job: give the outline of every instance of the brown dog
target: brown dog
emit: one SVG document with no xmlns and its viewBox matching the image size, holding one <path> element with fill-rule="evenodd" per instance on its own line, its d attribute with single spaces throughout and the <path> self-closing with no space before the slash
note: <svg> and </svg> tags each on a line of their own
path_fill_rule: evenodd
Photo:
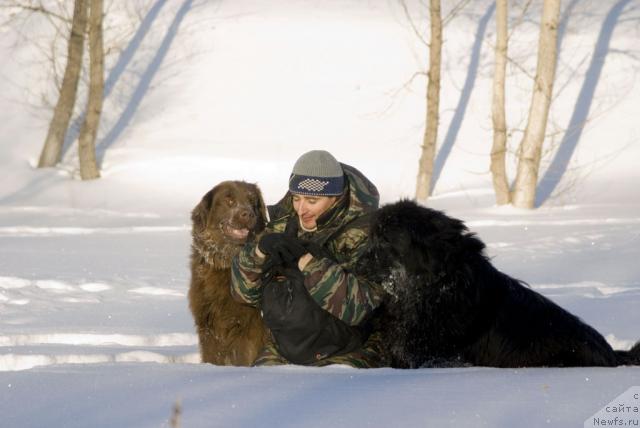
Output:
<svg viewBox="0 0 640 428">
<path fill-rule="evenodd" d="M 259 311 L 255 308 L 236 302 L 230 294 L 231 266 L 232 259 L 247 241 L 251 240 L 264 229 L 266 222 L 266 211 L 260 191 L 256 185 L 238 181 L 226 181 L 217 185 L 206 194 L 192 212 L 191 283 L 189 293 L 189 304 L 197 327 L 202 361 L 219 365 L 236 365 L 247 366 L 253 363 L 264 343 L 265 332 Z"/>
</svg>

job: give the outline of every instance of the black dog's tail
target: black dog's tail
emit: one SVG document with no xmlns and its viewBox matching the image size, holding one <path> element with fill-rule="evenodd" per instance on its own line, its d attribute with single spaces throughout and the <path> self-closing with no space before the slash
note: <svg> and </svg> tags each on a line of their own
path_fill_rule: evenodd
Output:
<svg viewBox="0 0 640 428">
<path fill-rule="evenodd" d="M 638 341 L 630 350 L 626 351 L 615 351 L 620 365 L 640 365 L 640 341 Z"/>
</svg>

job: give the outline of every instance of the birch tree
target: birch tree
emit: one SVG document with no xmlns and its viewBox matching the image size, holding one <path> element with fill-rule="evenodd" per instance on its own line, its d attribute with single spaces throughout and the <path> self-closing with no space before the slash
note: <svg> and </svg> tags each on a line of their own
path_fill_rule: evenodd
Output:
<svg viewBox="0 0 640 428">
<path fill-rule="evenodd" d="M 90 0 L 89 31 L 89 55 L 90 59 L 89 70 L 89 93 L 85 118 L 80 132 L 78 145 L 79 151 L 80 175 L 83 180 L 94 179 L 100 177 L 95 154 L 95 142 L 99 125 L 103 102 L 104 84 L 104 60 L 102 27 L 103 15 L 103 0 Z"/>
<path fill-rule="evenodd" d="M 55 82 L 51 87 L 57 89 L 54 101 L 49 98 L 50 85 L 44 85 L 40 93 L 32 95 L 32 99 L 39 99 L 38 107 L 44 107 L 53 111 L 49 124 L 48 132 L 41 150 L 38 167 L 53 167 L 61 161 L 68 148 L 64 144 L 78 141 L 79 174 L 82 179 L 99 178 L 99 172 L 95 149 L 105 96 L 105 86 L 109 80 L 105 80 L 105 57 L 120 55 L 116 65 L 109 74 L 112 89 L 130 60 L 125 54 L 134 43 L 139 43 L 146 33 L 148 28 L 144 21 L 152 22 L 165 1 L 147 2 L 120 2 L 118 8 L 112 7 L 116 3 L 103 0 L 46 1 L 40 0 L 0 0 L 0 8 L 11 9 L 10 19 L 0 25 L 5 25 L 37 49 L 38 53 L 28 66 L 46 64 L 38 77 L 47 80 L 51 79 Z M 22 33 L 20 24 L 35 15 L 41 17 L 47 37 L 32 37 L 29 32 Z M 88 98 L 83 109 L 78 109 L 77 98 Z M 104 13 L 105 8 L 109 10 L 109 14 Z"/>
<path fill-rule="evenodd" d="M 507 23 L 508 15 L 508 0 L 496 0 L 496 31 L 495 66 L 493 84 L 492 114 L 493 130 L 493 143 L 491 151 L 491 162 L 490 166 L 497 205 L 507 205 L 511 199 L 506 168 L 507 130 L 505 107 L 505 85 L 508 42 L 508 27 Z"/>
<path fill-rule="evenodd" d="M 534 209 L 537 182 L 542 149 L 551 101 L 555 76 L 557 51 L 557 35 L 560 7 L 560 0 L 544 0 L 540 31 L 536 74 L 527 125 L 520 146 L 518 167 L 512 197 L 513 205 L 520 208 Z"/>
<path fill-rule="evenodd" d="M 79 79 L 81 74 L 84 45 L 84 37 L 87 20 L 87 9 L 86 0 L 75 0 L 71 30 L 69 35 L 67 61 L 59 95 L 38 164 L 39 168 L 55 166 L 61 159 L 63 145 L 75 103 Z"/>
<path fill-rule="evenodd" d="M 439 121 L 439 110 L 442 38 L 442 28 L 441 7 L 440 0 L 430 0 L 430 25 L 429 64 L 427 92 L 427 105 L 426 122 L 421 155 L 419 162 L 419 168 L 416 187 L 416 199 L 423 201 L 427 199 L 430 194 L 431 188 L 431 183 L 437 138 L 437 133 Z"/>
</svg>

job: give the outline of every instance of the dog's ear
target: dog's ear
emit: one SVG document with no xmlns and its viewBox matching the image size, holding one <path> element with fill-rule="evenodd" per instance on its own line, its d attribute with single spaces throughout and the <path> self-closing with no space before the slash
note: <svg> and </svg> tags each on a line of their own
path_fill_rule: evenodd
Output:
<svg viewBox="0 0 640 428">
<path fill-rule="evenodd" d="M 257 234 L 263 231 L 265 227 L 268 222 L 267 211 L 263 198 L 261 191 L 257 185 L 253 184 L 254 193 L 256 197 L 255 203 L 254 210 L 257 215 L 255 230 L 256 235 Z"/>
<path fill-rule="evenodd" d="M 391 245 L 397 255 L 403 259 L 407 260 L 406 259 L 412 256 L 416 249 L 413 244 L 413 240 L 411 234 L 407 229 L 403 228 L 395 228 L 392 233 L 392 238 L 390 239 Z"/>
<path fill-rule="evenodd" d="M 191 215 L 192 225 L 194 231 L 201 231 L 205 229 L 207 224 L 207 219 L 212 206 L 214 195 L 217 190 L 217 186 L 206 193 L 196 207 L 192 210 Z"/>
<path fill-rule="evenodd" d="M 429 234 L 422 230 L 423 224 L 416 220 L 408 216 L 397 216 L 388 219 L 382 227 L 384 238 L 390 245 L 390 251 L 393 258 L 404 266 L 407 272 L 411 274 L 439 271 L 442 267 L 441 259 L 443 255 L 434 249 L 433 243 Z"/>
</svg>

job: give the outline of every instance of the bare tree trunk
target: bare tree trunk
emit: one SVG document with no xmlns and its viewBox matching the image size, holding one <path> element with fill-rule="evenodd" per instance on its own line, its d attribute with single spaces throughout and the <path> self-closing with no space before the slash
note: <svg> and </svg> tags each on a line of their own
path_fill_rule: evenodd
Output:
<svg viewBox="0 0 640 428">
<path fill-rule="evenodd" d="M 416 191 L 416 199 L 420 201 L 425 201 L 431 193 L 431 183 L 437 138 L 437 134 L 439 119 L 440 80 L 441 66 L 442 26 L 440 0 L 430 0 L 430 19 L 431 35 L 429 49 L 430 58 L 429 65 L 427 95 L 427 109 L 425 131 L 423 139 L 422 151 L 419 163 L 419 170 L 417 178 Z"/>
<path fill-rule="evenodd" d="M 89 93 L 85 120 L 80 131 L 79 142 L 79 151 L 80 173 L 83 180 L 95 179 L 101 177 L 97 166 L 95 150 L 95 142 L 99 126 L 103 102 L 104 84 L 104 58 L 102 28 L 103 0 L 88 0 L 90 4 L 89 25 L 89 41 L 90 69 Z"/>
<path fill-rule="evenodd" d="M 539 41 L 537 69 L 527 126 L 520 147 L 520 154 L 517 174 L 512 199 L 514 207 L 534 209 L 536 188 L 542 149 L 554 83 L 557 51 L 557 31 L 560 7 L 560 0 L 544 0 Z"/>
<path fill-rule="evenodd" d="M 496 0 L 496 27 L 495 68 L 493 84 L 492 116 L 493 126 L 493 144 L 491 152 L 491 170 L 497 205 L 504 205 L 510 203 L 510 194 L 506 166 L 506 146 L 507 142 L 506 133 L 505 90 L 505 82 L 507 59 L 508 37 L 507 19 L 508 15 L 508 0 Z"/>
<path fill-rule="evenodd" d="M 49 128 L 48 132 L 38 164 L 38 168 L 51 167 L 60 162 L 65 137 L 73 111 L 82 64 L 84 37 L 87 19 L 86 0 L 75 0 L 71 32 L 69 36 L 67 62 L 59 96 Z"/>
</svg>

